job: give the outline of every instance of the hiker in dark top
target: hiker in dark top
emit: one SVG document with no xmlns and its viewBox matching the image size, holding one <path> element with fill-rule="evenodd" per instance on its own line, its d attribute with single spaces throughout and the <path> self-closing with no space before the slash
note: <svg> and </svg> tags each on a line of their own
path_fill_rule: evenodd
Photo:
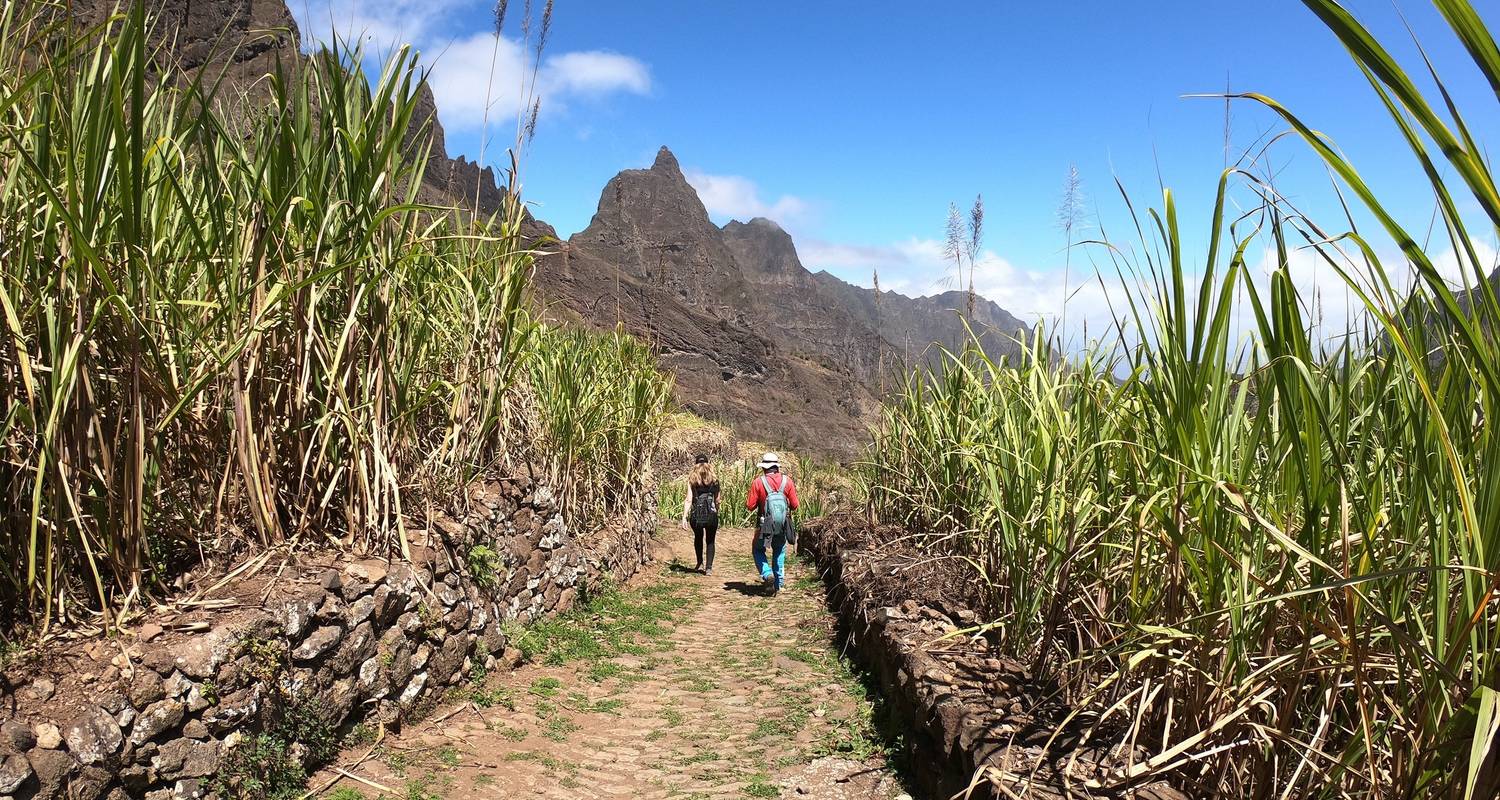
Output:
<svg viewBox="0 0 1500 800">
<path fill-rule="evenodd" d="M 691 527 L 694 533 L 694 543 L 697 560 L 696 570 L 711 576 L 715 551 L 715 537 L 719 522 L 718 503 L 720 492 L 720 484 L 707 456 L 699 454 L 695 459 L 695 465 L 688 474 L 689 491 L 686 497 L 683 512 L 683 528 Z"/>
<path fill-rule="evenodd" d="M 795 540 L 795 531 L 792 521 L 792 512 L 798 508 L 799 503 L 795 486 L 789 476 L 781 474 L 778 454 L 769 452 L 763 455 L 759 465 L 763 474 L 751 482 L 745 508 L 758 512 L 758 522 L 753 543 L 753 555 L 763 583 L 770 587 L 771 594 L 779 593 L 784 584 L 785 545 Z M 768 543 L 773 553 L 769 561 L 765 552 Z"/>
</svg>

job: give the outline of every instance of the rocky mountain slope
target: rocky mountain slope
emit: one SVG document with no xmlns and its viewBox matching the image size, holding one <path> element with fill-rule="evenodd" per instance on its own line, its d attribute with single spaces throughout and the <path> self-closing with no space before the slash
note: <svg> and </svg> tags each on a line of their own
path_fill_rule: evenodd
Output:
<svg viewBox="0 0 1500 800">
<path fill-rule="evenodd" d="M 701 415 L 723 421 L 751 438 L 847 456 L 864 437 L 864 423 L 879 406 L 870 385 L 780 330 L 767 317 L 759 286 L 748 279 L 720 229 L 713 224 L 671 153 L 664 148 L 650 169 L 624 171 L 606 185 L 592 223 L 540 261 L 536 282 L 539 297 L 553 316 L 602 328 L 618 326 L 653 343 L 664 367 L 675 373 L 679 404 Z"/>
<path fill-rule="evenodd" d="M 851 284 L 825 271 L 820 271 L 813 276 L 822 290 L 835 298 L 900 351 L 902 363 L 914 366 L 930 365 L 939 360 L 940 354 L 931 344 L 954 348 L 962 345 L 966 335 L 962 322 L 968 316 L 966 291 L 950 291 L 931 296 L 910 297 L 894 292 L 873 290 Z M 1017 351 L 1017 333 L 1029 332 L 1029 326 L 990 300 L 978 296 L 972 317 L 974 331 L 981 339 L 987 353 L 994 358 Z"/>
<path fill-rule="evenodd" d="M 884 386 L 905 365 L 927 361 L 931 342 L 952 346 L 966 336 L 958 310 L 967 307 L 962 292 L 917 299 L 883 291 L 880 295 L 803 267 L 791 237 L 772 220 L 760 218 L 715 227 L 671 151 L 663 146 L 650 169 L 624 170 L 605 186 L 591 224 L 542 260 L 537 281 L 539 292 L 554 314 L 601 327 L 619 325 L 657 345 L 663 365 L 677 374 L 679 402 L 687 408 L 727 423 L 749 438 L 784 443 L 807 450 L 848 456 L 863 442 Z M 1027 326 L 986 300 L 976 306 L 975 323 L 993 356 L 1012 351 Z"/>
<path fill-rule="evenodd" d="M 757 309 L 760 315 L 789 347 L 803 350 L 832 369 L 844 371 L 866 384 L 874 384 L 883 368 L 895 366 L 895 352 L 890 343 L 839 298 L 824 291 L 814 276 L 801 265 L 792 238 L 775 223 L 762 217 L 746 223 L 731 220 L 721 231 L 747 279 L 756 287 Z"/>
<path fill-rule="evenodd" d="M 930 343 L 952 345 L 963 340 L 962 292 L 917 299 L 864 289 L 803 267 L 791 237 L 774 222 L 763 218 L 716 227 L 670 151 L 663 147 L 650 169 L 624 170 L 605 186 L 592 224 L 563 243 L 546 223 L 528 218 L 526 233 L 541 251 L 536 278 L 537 296 L 550 316 L 603 329 L 618 326 L 653 343 L 663 366 L 676 374 L 678 403 L 692 411 L 728 424 L 745 437 L 846 457 L 862 444 L 888 379 L 905 366 L 931 361 Z M 160 41 L 175 43 L 170 53 L 191 70 L 225 68 L 221 94 L 229 102 L 253 94 L 259 77 L 281 65 L 300 65 L 300 34 L 284 0 L 152 0 Z M 421 195 L 426 202 L 461 205 L 486 216 L 498 209 L 504 194 L 492 169 L 449 155 L 432 92 L 424 87 L 411 139 L 414 146 L 430 136 L 430 158 Z M 984 346 L 995 355 L 1014 349 L 1013 335 L 1026 333 L 1026 325 L 987 300 L 976 307 L 975 326 L 990 331 Z M 114 6 L 110 0 L 74 0 L 71 13 L 90 23 L 102 21 Z"/>
</svg>

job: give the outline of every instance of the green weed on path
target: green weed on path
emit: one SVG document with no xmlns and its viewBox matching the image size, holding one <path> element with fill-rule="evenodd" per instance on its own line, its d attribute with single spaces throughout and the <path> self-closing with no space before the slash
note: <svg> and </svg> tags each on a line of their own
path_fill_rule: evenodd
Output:
<svg viewBox="0 0 1500 800">
<path fill-rule="evenodd" d="M 671 648 L 672 624 L 699 599 L 700 588 L 685 580 L 667 575 L 662 581 L 627 591 L 612 585 L 590 595 L 577 607 L 557 617 L 538 621 L 516 632 L 513 641 L 527 658 L 551 666 L 562 666 L 581 661 L 587 662 L 590 675 L 602 680 L 619 674 L 622 668 L 609 660 L 619 656 L 643 656 Z"/>
</svg>

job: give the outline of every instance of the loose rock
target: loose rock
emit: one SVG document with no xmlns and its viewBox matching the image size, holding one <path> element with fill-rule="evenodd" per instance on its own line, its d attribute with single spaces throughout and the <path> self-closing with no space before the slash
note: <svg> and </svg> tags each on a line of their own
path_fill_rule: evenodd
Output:
<svg viewBox="0 0 1500 800">
<path fill-rule="evenodd" d="M 187 777 L 203 777 L 213 774 L 218 767 L 219 757 L 218 743 L 210 741 L 194 741 L 186 739 L 177 739 L 163 745 L 158 753 L 152 760 L 152 765 L 161 776 L 169 779 Z"/>
<path fill-rule="evenodd" d="M 56 690 L 55 684 L 50 680 L 40 678 L 35 680 L 19 693 L 24 697 L 35 702 L 44 702 L 52 698 Z"/>
<path fill-rule="evenodd" d="M 341 639 L 343 634 L 343 629 L 336 625 L 327 625 L 317 629 L 302 642 L 292 653 L 293 659 L 299 661 L 310 661 L 325 653 Z"/>
<path fill-rule="evenodd" d="M 399 697 L 397 702 L 404 707 L 410 707 L 426 686 L 428 679 L 428 674 L 424 672 L 415 675 Z"/>
<path fill-rule="evenodd" d="M 13 752 L 23 753 L 33 748 L 37 744 L 36 736 L 28 725 L 17 720 L 11 719 L 0 725 L 0 745 Z"/>
<path fill-rule="evenodd" d="M 9 795 L 15 793 L 32 776 L 33 772 L 31 765 L 25 756 L 17 754 L 6 757 L 0 764 L 0 795 Z"/>
<path fill-rule="evenodd" d="M 99 763 L 115 753 L 123 742 L 123 736 L 115 719 L 102 708 L 94 707 L 68 724 L 63 732 L 68 748 L 79 761 L 86 765 Z"/>
<path fill-rule="evenodd" d="M 184 715 L 185 707 L 182 702 L 172 699 L 166 699 L 153 704 L 144 710 L 135 724 L 130 738 L 131 744 L 140 745 L 149 741 L 169 728 L 180 723 Z"/>
<path fill-rule="evenodd" d="M 58 750 L 62 744 L 62 737 L 60 729 L 52 723 L 43 722 L 36 725 L 34 729 L 36 747 L 48 750 Z"/>
<path fill-rule="evenodd" d="M 77 762 L 66 753 L 53 749 L 39 749 L 30 752 L 26 757 L 40 787 L 38 794 L 42 796 L 57 796 L 67 779 L 78 767 Z"/>
<path fill-rule="evenodd" d="M 199 679 L 213 678 L 221 664 L 230 659 L 237 644 L 237 636 L 231 631 L 225 628 L 218 628 L 206 634 L 192 637 L 178 647 L 174 661 L 177 668 L 188 677 Z"/>
</svg>

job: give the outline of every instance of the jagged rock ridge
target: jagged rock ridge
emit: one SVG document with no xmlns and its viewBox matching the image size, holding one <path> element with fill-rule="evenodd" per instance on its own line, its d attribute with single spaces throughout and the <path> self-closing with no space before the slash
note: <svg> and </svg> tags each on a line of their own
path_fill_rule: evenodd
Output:
<svg viewBox="0 0 1500 800">
<path fill-rule="evenodd" d="M 851 454 L 862 444 L 888 379 L 900 369 L 933 358 L 928 344 L 960 344 L 967 334 L 958 311 L 968 304 L 963 292 L 918 299 L 859 288 L 825 273 L 813 274 L 802 265 L 792 238 L 775 222 L 762 218 L 715 227 L 671 151 L 663 146 L 650 169 L 624 170 L 605 186 L 591 224 L 544 261 L 538 276 L 539 289 L 556 314 L 603 327 L 620 325 L 656 344 L 664 365 L 676 373 L 679 400 L 685 407 L 728 422 L 747 438 L 786 443 L 824 453 Z M 975 304 L 974 323 L 992 357 L 1016 350 L 1015 339 L 1028 333 L 1025 324 L 987 300 Z"/>
</svg>

